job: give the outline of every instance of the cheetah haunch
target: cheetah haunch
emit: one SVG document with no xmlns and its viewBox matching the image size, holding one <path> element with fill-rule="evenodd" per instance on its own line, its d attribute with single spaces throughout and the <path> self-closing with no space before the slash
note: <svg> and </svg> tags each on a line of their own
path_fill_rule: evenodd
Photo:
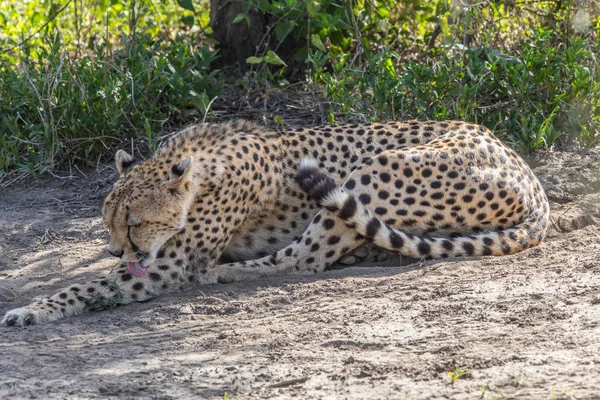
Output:
<svg viewBox="0 0 600 400">
<path fill-rule="evenodd" d="M 483 127 L 461 122 L 423 122 L 412 121 L 303 128 L 281 132 L 271 131 L 247 122 L 194 126 L 177 134 L 149 160 L 138 163 L 122 150 L 115 155 L 119 178 L 104 204 L 103 215 L 110 234 L 109 252 L 121 260 L 120 266 L 105 278 L 71 286 L 50 297 L 8 312 L 2 322 L 18 326 L 54 320 L 105 304 L 122 304 L 146 300 L 190 282 L 211 283 L 236 281 L 279 273 L 317 273 L 368 240 L 386 249 L 414 257 L 447 257 L 513 254 L 539 244 L 545 235 L 549 216 L 548 201 L 538 180 L 521 158 Z"/>
</svg>

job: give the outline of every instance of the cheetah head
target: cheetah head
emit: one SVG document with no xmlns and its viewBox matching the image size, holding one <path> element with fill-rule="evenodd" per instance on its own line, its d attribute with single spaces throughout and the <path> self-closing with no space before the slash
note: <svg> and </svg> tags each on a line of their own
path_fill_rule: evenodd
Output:
<svg viewBox="0 0 600 400">
<path fill-rule="evenodd" d="M 194 179 L 194 161 L 191 156 L 172 165 L 168 172 L 160 170 L 150 160 L 136 165 L 132 156 L 119 149 L 115 157 L 119 178 L 112 191 L 105 199 L 103 210 L 103 217 L 110 234 L 108 252 L 126 262 L 129 270 L 135 276 L 143 276 L 147 271 L 149 265 L 154 261 L 159 250 L 169 239 L 183 229 L 190 206 L 194 199 L 197 189 Z"/>
</svg>

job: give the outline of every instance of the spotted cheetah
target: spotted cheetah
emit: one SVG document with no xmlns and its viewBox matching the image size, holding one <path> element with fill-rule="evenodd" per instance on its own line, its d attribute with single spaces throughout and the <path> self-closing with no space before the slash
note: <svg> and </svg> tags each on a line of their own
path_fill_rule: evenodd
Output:
<svg viewBox="0 0 600 400">
<path fill-rule="evenodd" d="M 549 204 L 540 183 L 522 159 L 484 127 L 458 121 L 426 122 L 415 121 L 342 125 L 272 131 L 244 121 L 219 124 L 202 124 L 180 131 L 150 159 L 141 163 L 122 150 L 115 157 L 119 178 L 104 203 L 103 217 L 110 236 L 108 251 L 121 262 L 108 276 L 83 284 L 75 284 L 27 306 L 9 311 L 1 322 L 10 326 L 30 325 L 58 319 L 106 304 L 122 304 L 147 300 L 191 282 L 224 283 L 283 273 L 318 273 L 365 242 L 408 256 L 431 258 L 512 254 L 539 244 L 545 236 L 549 217 Z"/>
</svg>

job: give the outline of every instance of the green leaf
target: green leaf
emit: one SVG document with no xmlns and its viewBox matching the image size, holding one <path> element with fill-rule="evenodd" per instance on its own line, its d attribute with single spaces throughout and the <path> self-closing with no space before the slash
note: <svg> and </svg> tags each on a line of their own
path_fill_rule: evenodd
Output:
<svg viewBox="0 0 600 400">
<path fill-rule="evenodd" d="M 249 15 L 244 13 L 239 13 L 234 19 L 232 23 L 235 24 L 239 23 L 244 20 L 245 20 L 249 28 L 251 24 Z"/>
<path fill-rule="evenodd" d="M 280 21 L 275 27 L 275 32 L 277 39 L 281 42 L 285 39 L 292 30 L 293 28 L 293 24 L 292 22 L 284 21 Z"/>
<path fill-rule="evenodd" d="M 287 66 L 287 65 L 274 51 L 270 50 L 269 50 L 265 56 L 264 61 L 270 64 L 275 65 Z"/>
<path fill-rule="evenodd" d="M 192 0 L 177 0 L 178 4 L 183 8 L 187 10 L 191 11 L 195 13 L 195 9 Z"/>
<path fill-rule="evenodd" d="M 390 13 L 388 9 L 385 7 L 379 7 L 378 9 L 377 7 L 377 12 L 378 16 L 382 18 L 386 18 L 386 19 L 390 17 Z"/>
<path fill-rule="evenodd" d="M 311 37 L 311 43 L 318 49 L 323 52 L 325 52 L 327 51 L 325 46 L 321 39 L 321 37 L 317 34 L 312 34 Z"/>
<path fill-rule="evenodd" d="M 396 78 L 397 76 L 392 60 L 388 57 L 385 61 L 384 64 L 385 68 L 390 74 L 392 78 Z"/>
<path fill-rule="evenodd" d="M 320 8 L 321 5 L 319 1 L 313 0 L 308 0 L 307 2 L 306 0 L 307 10 L 308 12 L 311 17 L 313 17 L 319 12 Z"/>
<path fill-rule="evenodd" d="M 246 63 L 251 64 L 259 64 L 263 62 L 264 61 L 264 57 L 259 57 L 251 56 L 253 57 L 249 57 L 246 59 Z"/>
<path fill-rule="evenodd" d="M 180 19 L 182 23 L 190 27 L 194 25 L 194 16 L 185 16 Z"/>
</svg>

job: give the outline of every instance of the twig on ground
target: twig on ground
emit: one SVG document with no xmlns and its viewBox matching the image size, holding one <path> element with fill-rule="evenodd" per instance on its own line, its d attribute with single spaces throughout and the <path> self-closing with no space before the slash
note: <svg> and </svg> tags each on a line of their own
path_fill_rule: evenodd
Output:
<svg viewBox="0 0 600 400">
<path fill-rule="evenodd" d="M 309 376 L 305 376 L 303 377 L 297 378 L 284 381 L 273 384 L 268 387 L 272 388 L 280 388 L 290 386 L 297 384 L 306 382 L 306 381 L 311 378 Z"/>
</svg>

